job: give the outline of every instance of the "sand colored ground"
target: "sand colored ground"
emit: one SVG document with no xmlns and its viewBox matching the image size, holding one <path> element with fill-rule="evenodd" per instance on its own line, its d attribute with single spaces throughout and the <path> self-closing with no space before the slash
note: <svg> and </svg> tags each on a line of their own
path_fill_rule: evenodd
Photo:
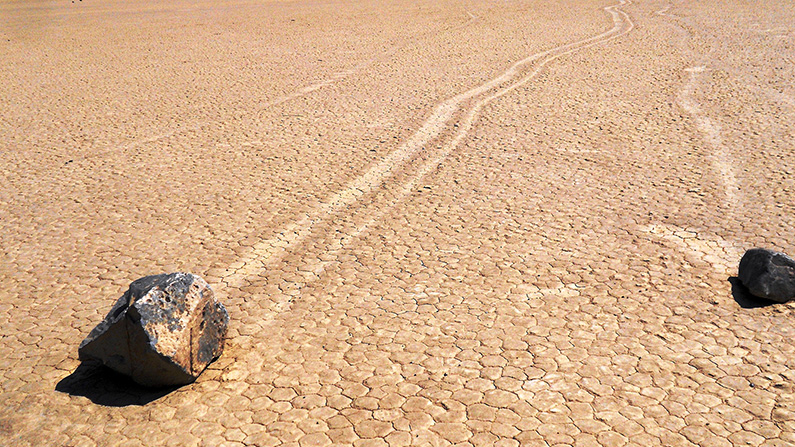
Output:
<svg viewBox="0 0 795 447">
<path fill-rule="evenodd" d="M 795 253 L 795 13 L 788 1 L 508 1 L 486 0 L 236 1 L 0 1 L 0 445 L 356 445 L 795 446 L 795 305 L 758 306 L 730 280 L 744 250 L 758 245 Z M 77 346 L 134 278 L 174 270 L 199 274 L 212 285 L 232 316 L 227 350 L 194 384 L 166 393 L 141 390 L 102 370 L 78 366 Z"/>
</svg>

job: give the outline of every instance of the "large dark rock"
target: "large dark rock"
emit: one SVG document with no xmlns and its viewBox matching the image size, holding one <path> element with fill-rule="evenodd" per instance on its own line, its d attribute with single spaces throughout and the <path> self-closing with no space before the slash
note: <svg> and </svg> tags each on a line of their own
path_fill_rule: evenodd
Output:
<svg viewBox="0 0 795 447">
<path fill-rule="evenodd" d="M 765 249 L 757 248 L 747 251 L 740 262 L 738 276 L 743 285 L 748 288 L 751 294 L 758 297 L 783 303 L 795 299 L 795 260 L 783 253 Z"/>
<path fill-rule="evenodd" d="M 117 372 L 130 376 L 134 381 L 145 386 L 158 387 L 183 385 L 194 381 L 210 363 L 222 354 L 229 319 L 226 309 L 216 299 L 208 284 L 200 277 L 187 273 L 173 273 L 144 277 L 133 282 L 125 294 L 117 301 L 103 321 L 96 327 L 80 345 L 79 356 L 81 360 L 98 360 Z"/>
</svg>

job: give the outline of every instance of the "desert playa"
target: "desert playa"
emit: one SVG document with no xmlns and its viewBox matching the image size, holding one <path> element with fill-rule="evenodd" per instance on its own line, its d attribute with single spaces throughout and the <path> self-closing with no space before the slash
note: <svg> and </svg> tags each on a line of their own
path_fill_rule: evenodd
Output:
<svg viewBox="0 0 795 447">
<path fill-rule="evenodd" d="M 795 9 L 790 1 L 542 0 L 175 0 L 0 0 L 0 444 L 8 446 L 405 446 L 795 446 L 795 304 L 772 304 L 751 298 L 735 278 L 744 250 L 759 246 L 795 254 Z M 203 277 L 230 313 L 225 352 L 194 383 L 170 390 L 147 390 L 101 368 L 80 365 L 76 348 L 133 281 L 145 275 L 186 271 Z"/>
</svg>

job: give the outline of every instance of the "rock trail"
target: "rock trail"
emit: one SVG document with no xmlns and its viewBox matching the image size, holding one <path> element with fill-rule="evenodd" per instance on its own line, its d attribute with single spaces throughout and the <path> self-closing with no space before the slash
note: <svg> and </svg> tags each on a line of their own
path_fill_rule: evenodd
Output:
<svg viewBox="0 0 795 447">
<path fill-rule="evenodd" d="M 612 28 L 595 36 L 530 55 L 512 65 L 499 76 L 439 104 L 431 115 L 411 138 L 362 175 L 298 220 L 291 223 L 273 237 L 253 245 L 250 254 L 235 263 L 240 266 L 221 278 L 226 285 L 238 286 L 259 273 L 269 265 L 280 260 L 283 255 L 299 246 L 317 232 L 317 228 L 330 219 L 338 219 L 337 213 L 349 213 L 351 220 L 362 221 L 346 232 L 336 228 L 325 229 L 326 233 L 335 235 L 328 247 L 341 247 L 365 232 L 367 228 L 389 211 L 404 197 L 411 193 L 422 179 L 436 168 L 467 136 L 485 106 L 531 81 L 549 64 L 567 55 L 613 40 L 630 32 L 635 26 L 628 14 L 619 8 L 630 2 L 622 0 L 618 4 L 605 7 L 613 22 Z M 382 192 L 382 197 L 378 197 L 377 191 Z M 316 273 L 324 271 L 322 266 Z M 522 75 L 529 68 L 529 73 Z M 358 209 L 353 208 L 360 203 Z"/>
</svg>

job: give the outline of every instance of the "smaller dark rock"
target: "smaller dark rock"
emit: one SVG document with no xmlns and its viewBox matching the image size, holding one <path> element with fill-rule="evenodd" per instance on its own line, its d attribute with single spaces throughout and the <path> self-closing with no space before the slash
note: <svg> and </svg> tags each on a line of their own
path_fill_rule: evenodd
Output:
<svg viewBox="0 0 795 447">
<path fill-rule="evenodd" d="M 795 299 L 795 260 L 783 253 L 765 249 L 757 248 L 747 251 L 740 262 L 738 276 L 743 285 L 748 288 L 751 294 L 757 297 L 783 303 Z"/>
</svg>

